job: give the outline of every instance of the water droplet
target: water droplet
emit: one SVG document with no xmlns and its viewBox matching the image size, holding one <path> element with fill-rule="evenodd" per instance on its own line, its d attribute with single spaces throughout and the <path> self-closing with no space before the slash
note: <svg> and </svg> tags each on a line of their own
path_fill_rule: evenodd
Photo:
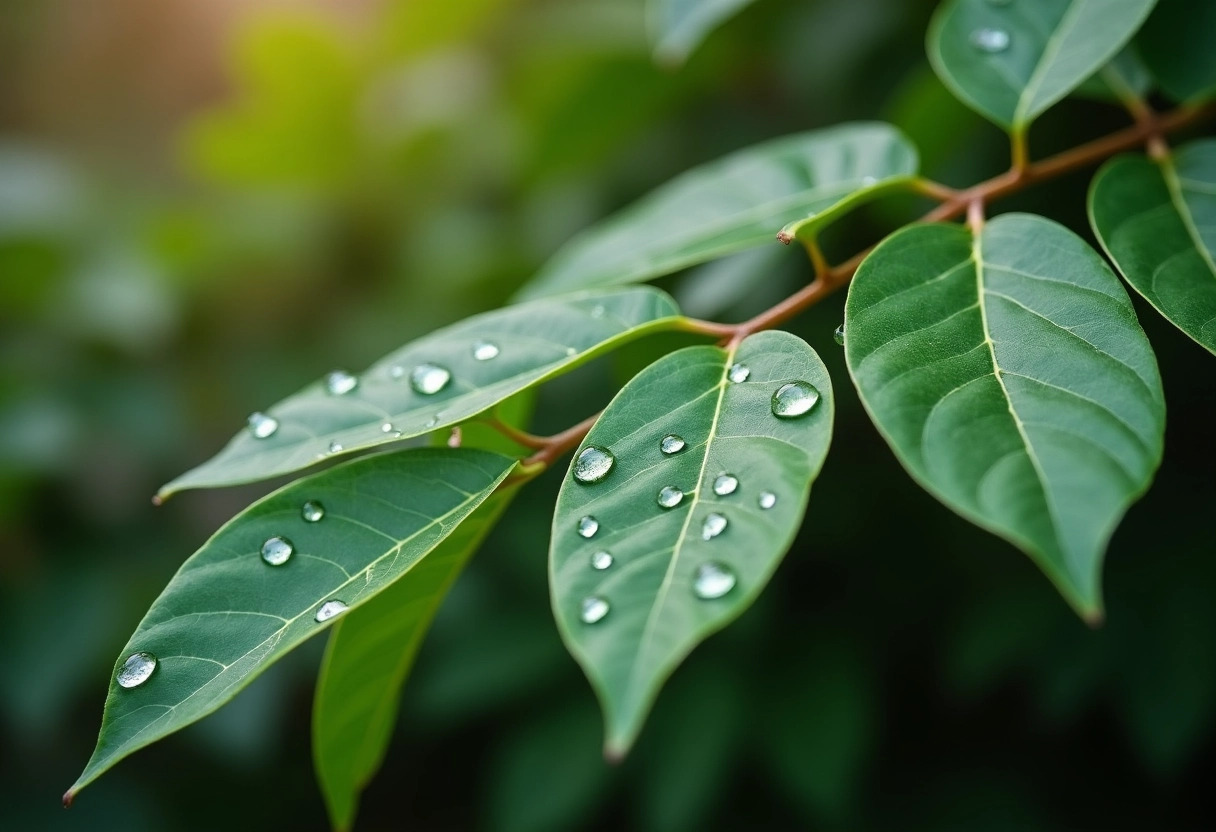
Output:
<svg viewBox="0 0 1216 832">
<path fill-rule="evenodd" d="M 758 504 L 761 509 L 766 510 L 770 509 L 776 505 L 777 497 L 773 492 L 767 491 L 762 491 L 758 499 Z"/>
<path fill-rule="evenodd" d="M 737 383 L 745 382 L 750 377 L 750 369 L 747 365 L 740 363 L 736 363 L 731 366 L 728 375 L 730 381 Z"/>
<path fill-rule="evenodd" d="M 578 522 L 578 534 L 584 538 L 591 538 L 596 534 L 599 528 L 599 522 L 592 516 L 588 515 L 581 518 Z"/>
<path fill-rule="evenodd" d="M 864 176 L 861 181 L 863 186 L 868 187 L 875 185 L 878 181 L 877 177 L 871 176 Z"/>
<path fill-rule="evenodd" d="M 663 454 L 668 455 L 673 455 L 678 453 L 686 448 L 686 443 L 683 438 L 675 434 L 669 434 L 660 440 L 660 449 Z"/>
<path fill-rule="evenodd" d="M 410 377 L 411 386 L 417 392 L 424 395 L 433 395 L 444 389 L 450 381 L 451 375 L 448 370 L 435 364 L 423 363 L 414 368 Z"/>
<path fill-rule="evenodd" d="M 336 441 L 330 441 L 328 448 L 329 453 L 340 453 L 343 449 L 343 445 Z"/>
<path fill-rule="evenodd" d="M 702 527 L 702 539 L 708 541 L 718 536 L 726 529 L 728 522 L 726 518 L 721 514 L 714 512 L 707 515 Z"/>
<path fill-rule="evenodd" d="M 612 566 L 614 562 L 613 556 L 607 551 L 602 550 L 595 553 L 591 556 L 591 564 L 594 569 L 599 570 L 605 570 Z"/>
<path fill-rule="evenodd" d="M 834 341 L 839 345 L 843 346 L 845 343 L 845 328 L 843 323 L 834 330 L 833 337 Z"/>
<path fill-rule="evenodd" d="M 475 360 L 480 361 L 485 361 L 490 360 L 498 356 L 500 352 L 499 348 L 495 343 L 484 340 L 479 340 L 474 343 L 472 347 L 472 354 Z"/>
<path fill-rule="evenodd" d="M 310 500 L 303 503 L 301 514 L 304 521 L 311 523 L 319 522 L 324 516 L 325 512 L 324 506 L 319 501 Z"/>
<path fill-rule="evenodd" d="M 428 428 L 434 428 L 439 422 L 438 416 L 433 416 L 426 422 L 425 427 Z"/>
<path fill-rule="evenodd" d="M 793 418 L 801 416 L 810 411 L 816 404 L 820 397 L 819 391 L 812 385 L 803 381 L 795 381 L 783 385 L 772 395 L 771 404 L 773 414 L 781 418 Z"/>
<path fill-rule="evenodd" d="M 991 28 L 981 28 L 972 32 L 970 39 L 973 46 L 979 50 L 988 53 L 997 53 L 1004 52 L 1010 45 L 1011 39 L 1009 33 L 1001 29 Z"/>
<path fill-rule="evenodd" d="M 116 680 L 120 687 L 127 689 L 136 687 L 147 681 L 157 667 L 158 661 L 155 656 L 147 652 L 138 652 L 129 656 L 117 672 Z"/>
<path fill-rule="evenodd" d="M 605 313 L 605 307 L 602 305 L 596 305 L 590 312 L 591 317 L 598 319 L 603 317 Z"/>
<path fill-rule="evenodd" d="M 597 446 L 591 445 L 584 448 L 578 455 L 573 467 L 573 477 L 580 483 L 595 483 L 604 479 L 611 470 L 615 462 L 615 458 L 610 450 Z"/>
<path fill-rule="evenodd" d="M 328 374 L 325 379 L 325 386 L 328 393 L 332 395 L 344 395 L 352 391 L 357 387 L 358 381 L 357 377 L 345 371 L 337 370 Z"/>
<path fill-rule="evenodd" d="M 279 426 L 278 420 L 273 417 L 260 412 L 255 412 L 249 416 L 247 421 L 250 431 L 255 438 L 264 439 L 273 435 L 277 430 Z"/>
<path fill-rule="evenodd" d="M 385 422 L 380 425 L 381 432 L 388 434 L 394 432 L 394 426 L 389 422 Z"/>
<path fill-rule="evenodd" d="M 566 347 L 566 356 L 574 356 L 579 351 L 574 347 Z"/>
<path fill-rule="evenodd" d="M 698 598 L 709 600 L 721 598 L 733 589 L 736 583 L 736 577 L 732 570 L 720 563 L 711 561 L 700 565 L 695 572 L 694 581 L 694 591 Z"/>
<path fill-rule="evenodd" d="M 715 494 L 719 496 L 726 496 L 735 492 L 738 487 L 739 483 L 738 479 L 730 474 L 722 474 L 717 477 L 714 482 L 712 487 Z"/>
<path fill-rule="evenodd" d="M 404 366 L 400 365 L 393 365 L 389 370 L 390 377 L 398 380 L 404 377 L 406 371 Z"/>
<path fill-rule="evenodd" d="M 658 504 L 664 508 L 672 508 L 680 504 L 684 495 L 681 489 L 671 485 L 663 487 L 658 493 L 657 499 Z"/>
<path fill-rule="evenodd" d="M 599 622 L 607 615 L 610 609 L 609 603 L 603 598 L 596 596 L 590 596 L 583 599 L 581 606 L 580 617 L 583 623 L 592 624 Z"/>
<path fill-rule="evenodd" d="M 326 621 L 344 612 L 348 609 L 347 604 L 340 600 L 334 600 L 326 601 L 317 611 L 314 617 L 315 621 L 319 623 Z"/>
<path fill-rule="evenodd" d="M 280 536 L 275 536 L 266 540 L 263 544 L 260 551 L 262 560 L 270 566 L 281 566 L 289 560 L 294 551 L 293 544 L 287 538 Z"/>
</svg>

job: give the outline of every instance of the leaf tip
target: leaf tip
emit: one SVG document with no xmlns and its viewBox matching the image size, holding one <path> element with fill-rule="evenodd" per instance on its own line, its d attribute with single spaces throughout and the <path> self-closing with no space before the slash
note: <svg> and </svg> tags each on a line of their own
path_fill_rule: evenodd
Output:
<svg viewBox="0 0 1216 832">
<path fill-rule="evenodd" d="M 1084 622 L 1092 629 L 1098 630 L 1105 624 L 1105 615 L 1103 610 L 1099 607 L 1095 607 L 1082 611 L 1081 616 Z"/>
<path fill-rule="evenodd" d="M 794 239 L 794 235 L 787 230 L 783 229 L 777 233 L 776 238 L 778 241 L 785 245 L 790 245 Z"/>
<path fill-rule="evenodd" d="M 69 809 L 72 805 L 76 795 L 74 788 L 71 788 L 65 792 L 62 797 L 62 804 L 64 809 Z"/>
<path fill-rule="evenodd" d="M 166 497 L 161 493 L 157 493 L 151 498 L 151 502 L 153 506 L 158 507 L 162 506 L 165 501 Z"/>
</svg>

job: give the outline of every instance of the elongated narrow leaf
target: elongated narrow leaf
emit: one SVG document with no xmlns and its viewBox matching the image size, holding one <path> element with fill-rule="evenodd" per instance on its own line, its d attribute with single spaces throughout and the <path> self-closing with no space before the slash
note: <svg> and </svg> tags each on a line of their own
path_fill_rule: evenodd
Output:
<svg viewBox="0 0 1216 832">
<path fill-rule="evenodd" d="M 784 332 L 765 332 L 745 339 L 734 354 L 718 347 L 691 347 L 669 354 L 641 372 L 617 396 L 591 430 L 560 493 L 554 519 L 550 556 L 550 582 L 554 613 L 565 642 L 592 682 L 605 713 L 607 752 L 619 756 L 632 744 L 663 681 L 696 644 L 740 614 L 757 596 L 792 541 L 802 518 L 811 484 L 821 466 L 829 444 L 834 407 L 829 377 L 817 354 L 801 340 Z M 581 482 L 573 474 L 595 454 L 589 447 L 608 449 L 616 460 L 599 482 Z M 774 415 L 774 394 L 784 403 L 785 418 Z"/>
<path fill-rule="evenodd" d="M 1100 256 L 1066 228 L 1040 217 L 1008 213 L 988 223 L 977 239 L 959 225 L 912 226 L 888 238 L 864 262 L 852 284 L 846 306 L 846 358 L 866 409 L 905 467 L 919 483 L 959 514 L 1007 539 L 1028 553 L 1083 616 L 1094 617 L 1101 612 L 1100 569 L 1106 542 L 1126 508 L 1147 487 L 1162 455 L 1164 400 L 1155 359 L 1122 286 Z"/>
<path fill-rule="evenodd" d="M 362 606 L 344 616 L 335 627 L 327 647 L 313 706 L 313 737 L 314 765 L 334 828 L 346 831 L 353 825 L 360 793 L 380 766 L 393 731 L 401 689 L 436 611 L 459 573 L 510 502 L 516 489 L 498 490 L 463 520 L 453 533 L 426 556 L 409 573 Z"/>
<path fill-rule="evenodd" d="M 883 186 L 893 179 L 905 179 L 916 172 L 917 156 L 909 142 L 891 125 L 867 122 L 849 124 L 787 137 L 748 148 L 683 174 L 603 223 L 588 230 L 559 251 L 523 293 L 533 297 L 575 289 L 645 281 L 734 252 L 772 242 L 779 228 L 815 213 L 822 224 L 834 217 L 834 208 L 859 192 Z"/>
<path fill-rule="evenodd" d="M 1092 226 L 1101 243 L 1129 283 L 1165 317 L 1207 349 L 1216 354 L 1216 140 L 1197 141 L 1156 162 L 1141 156 L 1124 156 L 1107 163 L 1095 178 L 1090 191 L 1089 207 Z"/>
<path fill-rule="evenodd" d="M 416 449 L 362 458 L 296 482 L 255 503 L 224 526 L 186 562 L 148 612 L 117 661 L 95 752 L 68 797 L 127 755 L 207 715 L 223 705 L 271 663 L 309 637 L 325 629 L 340 610 L 335 601 L 354 609 L 412 570 L 494 491 L 516 464 L 514 459 L 474 449 Z M 143 653 L 156 657 L 155 668 L 142 684 L 128 688 L 116 681 L 128 658 Z"/>
<path fill-rule="evenodd" d="M 647 9 L 656 58 L 663 63 L 678 64 L 684 62 L 710 32 L 753 0 L 648 0 Z"/>
<path fill-rule="evenodd" d="M 353 388 L 349 378 L 339 378 L 341 394 L 331 393 L 328 378 L 267 409 L 268 416 L 277 422 L 277 429 L 261 439 L 252 427 L 237 434 L 218 455 L 163 487 L 161 497 L 188 488 L 223 486 L 254 481 L 308 467 L 324 458 L 428 433 L 479 414 L 518 392 L 571 369 L 624 342 L 657 330 L 678 326 L 678 309 L 667 294 L 645 287 L 594 292 L 515 306 L 473 317 L 433 333 L 389 355 L 361 375 Z"/>
<path fill-rule="evenodd" d="M 1128 42 L 1151 10 L 1156 0 L 1019 0 L 1009 3 L 993 3 L 988 0 L 948 0 L 938 11 L 929 29 L 927 48 L 930 61 L 945 84 L 964 102 L 1001 126 L 1019 132 L 1044 111 L 1073 90 L 1106 63 Z"/>
<path fill-rule="evenodd" d="M 1213 35 L 1216 31 L 1216 4 L 1208 0 L 1159 0 L 1157 7 L 1136 38 L 1141 55 L 1160 87 L 1177 101 L 1188 101 L 1210 96 L 1216 92 L 1216 51 L 1213 47 Z"/>
</svg>

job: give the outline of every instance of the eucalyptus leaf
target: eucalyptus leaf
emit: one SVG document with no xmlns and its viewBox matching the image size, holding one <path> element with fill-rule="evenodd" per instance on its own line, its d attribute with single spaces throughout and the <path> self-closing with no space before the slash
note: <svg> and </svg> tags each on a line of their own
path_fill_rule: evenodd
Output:
<svg viewBox="0 0 1216 832">
<path fill-rule="evenodd" d="M 1156 0 L 1018 0 L 1008 3 L 994 3 L 989 0 L 948 0 L 936 13 L 928 31 L 927 50 L 931 62 L 940 78 L 961 100 L 996 123 L 1015 132 L 1022 132 L 1036 117 L 1072 91 L 1114 57 L 1133 36 L 1151 10 Z"/>
<path fill-rule="evenodd" d="M 160 498 L 187 488 L 223 486 L 255 481 L 309 467 L 321 460 L 442 429 L 483 412 L 516 393 L 568 371 L 617 346 L 652 332 L 679 327 L 678 308 L 665 293 L 646 287 L 591 292 L 522 304 L 475 316 L 425 336 L 382 359 L 357 378 L 357 385 L 343 393 L 334 394 L 323 380 L 267 409 L 266 415 L 278 424 L 270 435 L 258 439 L 252 428 L 238 433 L 218 455 L 161 488 Z"/>
<path fill-rule="evenodd" d="M 682 64 L 712 30 L 741 9 L 751 4 L 754 0 L 648 0 L 647 10 L 656 59 L 667 64 Z"/>
<path fill-rule="evenodd" d="M 584 288 L 646 281 L 722 256 L 772 242 L 778 231 L 788 224 L 814 216 L 816 227 L 832 220 L 858 200 L 858 195 L 907 181 L 917 170 L 916 150 L 896 128 L 880 122 L 858 122 L 781 138 L 745 149 L 686 172 L 600 224 L 589 229 L 560 250 L 524 290 L 524 296 L 538 296 Z"/>
<path fill-rule="evenodd" d="M 1146 489 L 1162 456 L 1164 401 L 1155 359 L 1123 287 L 1099 255 L 1071 231 L 1043 217 L 1007 213 L 987 223 L 977 238 L 961 226 L 938 224 L 909 227 L 889 237 L 865 260 L 853 282 L 846 305 L 846 359 L 865 408 L 906 469 L 926 489 L 965 518 L 1009 540 L 1031 556 L 1080 614 L 1092 619 L 1101 614 L 1100 570 L 1106 543 L 1127 506 Z"/>
<path fill-rule="evenodd" d="M 1154 162 L 1140 155 L 1121 156 L 1109 162 L 1099 171 L 1091 186 L 1089 208 L 1091 223 L 1102 245 L 1128 282 L 1166 318 L 1211 352 L 1216 353 L 1216 140 L 1207 139 L 1191 143 Z"/>
<path fill-rule="evenodd" d="M 360 458 L 291 484 L 257 502 L 231 520 L 186 561 L 141 622 L 116 663 L 96 750 L 65 800 L 130 753 L 215 711 L 273 662 L 344 613 L 333 601 L 353 611 L 415 568 L 487 498 L 515 467 L 516 460 L 475 449 L 415 449 Z M 155 657 L 154 668 L 143 683 L 127 688 L 118 682 L 125 663 L 139 652 Z"/>
<path fill-rule="evenodd" d="M 499 489 L 464 519 L 457 528 L 406 575 L 360 607 L 343 616 L 332 631 L 319 677 L 313 708 L 313 764 L 334 828 L 344 830 L 352 828 L 358 806 L 359 796 L 379 768 L 392 735 L 401 690 L 433 618 L 453 582 L 509 504 L 517 490 Z"/>
<path fill-rule="evenodd" d="M 560 492 L 554 518 L 550 554 L 550 585 L 554 613 L 563 639 L 588 676 L 605 710 L 607 754 L 622 756 L 635 739 L 663 681 L 695 645 L 736 617 L 754 601 L 791 543 L 800 524 L 811 485 L 824 460 L 830 439 L 834 406 L 828 373 L 814 351 L 801 340 L 785 332 L 766 332 L 747 338 L 733 351 L 711 346 L 689 347 L 667 355 L 638 374 L 613 400 L 589 433 Z M 580 482 L 572 472 L 602 474 L 604 466 L 587 464 L 597 452 L 588 448 L 608 449 L 615 460 L 597 482 Z M 797 399 L 810 409 L 788 408 L 790 391 L 818 392 L 818 400 Z M 780 393 L 788 418 L 774 416 L 774 395 Z"/>
<path fill-rule="evenodd" d="M 1208 97 L 1216 92 L 1216 51 L 1213 47 L 1213 37 L 1216 32 L 1216 4 L 1208 0 L 1159 0 L 1157 7 L 1137 36 L 1137 43 L 1142 57 L 1161 89 L 1177 101 L 1188 101 Z"/>
</svg>

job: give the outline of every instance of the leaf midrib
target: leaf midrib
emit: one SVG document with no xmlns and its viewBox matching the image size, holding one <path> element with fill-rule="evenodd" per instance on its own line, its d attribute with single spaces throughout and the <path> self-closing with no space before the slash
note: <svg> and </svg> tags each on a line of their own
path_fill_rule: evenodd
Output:
<svg viewBox="0 0 1216 832">
<path fill-rule="evenodd" d="M 1074 0 L 1069 6 L 1059 23 L 1049 37 L 1034 71 L 1026 83 L 1019 97 L 1013 120 L 1015 126 L 1020 128 L 1025 126 L 1029 105 L 1034 95 L 1042 84 L 1048 68 L 1052 65 L 1065 37 L 1076 24 L 1076 19 L 1080 14 L 1080 10 L 1085 4 L 1086 0 Z"/>
</svg>

